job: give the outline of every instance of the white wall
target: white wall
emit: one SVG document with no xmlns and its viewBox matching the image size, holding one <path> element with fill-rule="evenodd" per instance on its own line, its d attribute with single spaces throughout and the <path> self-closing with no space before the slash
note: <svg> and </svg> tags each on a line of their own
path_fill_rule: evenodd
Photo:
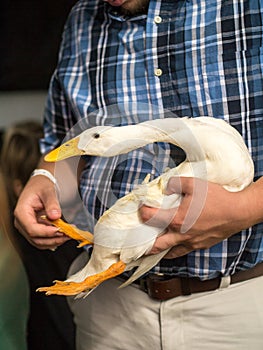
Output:
<svg viewBox="0 0 263 350">
<path fill-rule="evenodd" d="M 6 128 L 13 123 L 19 121 L 27 119 L 31 119 L 42 120 L 42 118 L 46 97 L 47 91 L 15 91 L 13 92 L 0 92 L 0 129 Z"/>
</svg>

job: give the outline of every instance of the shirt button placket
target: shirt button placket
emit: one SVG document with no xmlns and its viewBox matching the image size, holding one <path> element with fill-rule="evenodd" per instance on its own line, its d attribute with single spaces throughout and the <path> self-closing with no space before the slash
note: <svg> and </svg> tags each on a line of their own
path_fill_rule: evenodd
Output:
<svg viewBox="0 0 263 350">
<path fill-rule="evenodd" d="M 157 14 L 154 18 L 155 25 L 156 24 L 160 24 L 162 21 L 162 17 L 158 15 Z M 161 76 L 163 72 L 162 73 L 162 69 L 158 68 L 157 67 L 154 71 L 155 76 L 159 77 Z"/>
</svg>

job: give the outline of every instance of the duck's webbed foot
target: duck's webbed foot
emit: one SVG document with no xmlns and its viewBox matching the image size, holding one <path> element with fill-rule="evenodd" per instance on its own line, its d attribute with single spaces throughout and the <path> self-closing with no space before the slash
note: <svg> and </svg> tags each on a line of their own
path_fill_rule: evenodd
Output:
<svg viewBox="0 0 263 350">
<path fill-rule="evenodd" d="M 124 272 L 126 265 L 123 261 L 119 261 L 113 264 L 106 270 L 94 275 L 88 277 L 81 282 L 65 281 L 55 281 L 55 285 L 48 287 L 41 287 L 36 290 L 39 292 L 45 292 L 47 296 L 52 294 L 69 296 L 72 295 L 76 295 L 82 292 L 86 292 L 96 287 L 100 284 L 106 280 L 117 276 Z"/>
<path fill-rule="evenodd" d="M 62 232 L 71 238 L 80 242 L 78 246 L 79 248 L 84 246 L 86 245 L 93 244 L 93 236 L 90 232 L 81 230 L 79 229 L 75 226 L 67 223 L 61 219 L 54 220 L 50 220 L 44 215 L 40 218 L 48 222 L 58 228 L 60 232 Z"/>
</svg>

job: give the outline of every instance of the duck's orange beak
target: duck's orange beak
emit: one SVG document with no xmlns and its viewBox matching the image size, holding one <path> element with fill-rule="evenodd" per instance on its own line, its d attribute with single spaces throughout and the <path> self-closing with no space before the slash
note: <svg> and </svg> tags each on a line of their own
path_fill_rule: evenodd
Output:
<svg viewBox="0 0 263 350">
<path fill-rule="evenodd" d="M 78 147 L 79 141 L 79 137 L 76 137 L 66 142 L 59 147 L 55 149 L 49 153 L 45 156 L 44 160 L 48 162 L 54 162 L 66 159 L 75 156 L 85 155 L 85 151 L 81 149 Z"/>
</svg>

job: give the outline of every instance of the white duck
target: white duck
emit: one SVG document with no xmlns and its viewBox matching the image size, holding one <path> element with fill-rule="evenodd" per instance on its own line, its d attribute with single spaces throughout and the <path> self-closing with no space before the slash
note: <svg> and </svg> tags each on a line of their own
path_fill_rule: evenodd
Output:
<svg viewBox="0 0 263 350">
<path fill-rule="evenodd" d="M 163 232 L 164 228 L 148 226 L 142 222 L 138 213 L 139 206 L 143 203 L 150 206 L 166 208 L 178 207 L 182 196 L 175 194 L 167 196 L 164 191 L 170 178 L 174 176 L 181 176 L 196 177 L 220 184 L 229 191 L 239 191 L 249 185 L 253 180 L 254 171 L 253 162 L 241 135 L 225 121 L 209 117 L 185 118 L 170 118 L 153 120 L 133 125 L 116 127 L 106 126 L 100 126 L 85 130 L 78 136 L 68 141 L 47 155 L 45 161 L 57 161 L 76 155 L 85 155 L 109 157 L 125 153 L 154 142 L 167 142 L 178 146 L 186 152 L 186 160 L 175 168 L 169 170 L 149 183 L 147 178 L 142 185 L 137 186 L 134 190 L 118 200 L 110 209 L 106 211 L 98 221 L 94 230 L 94 245 L 90 260 L 84 268 L 63 282 L 58 280 L 53 286 L 39 288 L 38 291 L 43 291 L 47 294 L 75 295 L 84 296 L 88 294 L 98 285 L 106 279 L 116 276 L 137 266 L 135 273 L 122 286 L 128 285 L 155 266 L 168 251 L 153 255 L 145 255 L 151 248 L 157 236 Z"/>
</svg>

